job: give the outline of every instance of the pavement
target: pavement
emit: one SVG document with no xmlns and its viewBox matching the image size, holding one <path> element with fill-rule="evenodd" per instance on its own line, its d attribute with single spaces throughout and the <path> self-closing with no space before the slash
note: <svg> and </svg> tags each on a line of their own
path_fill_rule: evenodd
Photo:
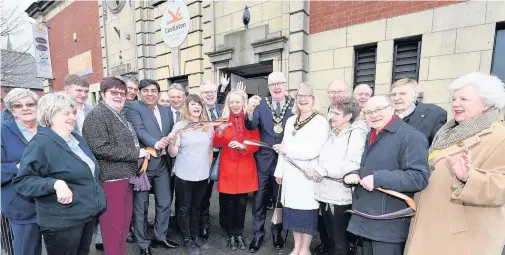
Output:
<svg viewBox="0 0 505 255">
<path fill-rule="evenodd" d="M 244 251 L 238 250 L 234 252 L 229 251 L 226 245 L 226 236 L 221 229 L 218 222 L 219 207 L 218 198 L 218 193 L 216 189 L 214 189 L 211 199 L 210 218 L 209 241 L 208 239 L 209 249 L 201 250 L 201 255 L 211 255 L 234 254 L 234 255 L 251 254 L 246 250 Z M 293 237 L 291 231 L 288 236 L 286 245 L 283 250 L 278 251 L 273 248 L 272 237 L 270 231 L 270 221 L 273 210 L 267 210 L 267 221 L 265 225 L 266 232 L 262 247 L 257 254 L 264 255 L 268 255 L 289 254 L 293 248 Z M 171 228 L 169 231 L 170 240 L 178 241 L 181 247 L 174 249 L 152 248 L 153 254 L 157 255 L 166 254 L 176 255 L 189 254 L 183 247 L 181 236 Z M 248 202 L 244 232 L 244 236 L 248 246 L 253 237 L 252 224 L 252 202 L 251 198 Z M 137 244 L 127 244 L 127 255 L 135 255 L 139 254 L 139 250 Z M 150 198 L 149 217 L 149 222 L 154 222 L 154 197 L 152 194 Z M 101 255 L 105 252 L 95 250 L 94 241 L 92 242 L 90 255 Z M 312 246 L 318 245 L 319 241 L 314 239 Z M 283 238 L 285 234 L 283 231 Z M 42 253 L 45 255 L 45 251 Z"/>
</svg>

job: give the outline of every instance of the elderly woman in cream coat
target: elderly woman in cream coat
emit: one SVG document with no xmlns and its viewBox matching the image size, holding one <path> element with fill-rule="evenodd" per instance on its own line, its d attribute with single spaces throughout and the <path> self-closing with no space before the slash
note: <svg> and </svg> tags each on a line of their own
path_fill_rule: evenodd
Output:
<svg viewBox="0 0 505 255">
<path fill-rule="evenodd" d="M 317 233 L 317 222 L 319 203 L 315 200 L 313 189 L 314 182 L 307 172 L 302 172 L 286 160 L 287 156 L 303 169 L 311 169 L 316 164 L 321 148 L 328 138 L 329 128 L 328 120 L 317 113 L 318 105 L 314 87 L 307 83 L 301 83 L 296 95 L 296 103 L 293 109 L 294 116 L 290 117 L 287 121 L 282 144 L 274 145 L 274 149 L 280 154 L 274 175 L 278 183 L 282 184 L 282 188 L 280 201 L 283 206 L 283 228 L 289 230 L 293 231 L 295 246 L 291 255 L 305 255 L 310 254 L 309 248 L 313 235 Z"/>
<path fill-rule="evenodd" d="M 416 195 L 417 213 L 411 223 L 405 254 L 410 255 L 441 254 L 476 255 L 497 255 L 501 253 L 505 242 L 505 130 L 501 111 L 505 105 L 505 97 L 504 84 L 496 77 L 481 73 L 471 73 L 457 79 L 449 86 L 452 96 L 452 110 L 454 119 L 446 123 L 436 134 L 428 158 L 432 172 L 427 188 Z"/>
<path fill-rule="evenodd" d="M 328 248 L 330 254 L 346 255 L 350 253 L 348 233 L 346 230 L 350 219 L 350 214 L 344 211 L 351 209 L 352 201 L 352 194 L 351 187 L 338 180 L 342 178 L 349 172 L 359 169 L 366 142 L 366 136 L 370 129 L 365 122 L 361 120 L 357 120 L 361 112 L 358 102 L 352 98 L 349 98 L 343 102 L 336 103 L 331 106 L 328 116 L 329 121 L 331 124 L 331 130 L 328 139 L 321 149 L 318 162 L 311 176 L 317 181 L 314 187 L 314 192 L 316 200 L 320 201 L 320 208 L 325 228 L 329 238 Z M 323 178 L 325 177 L 335 178 L 336 179 Z M 346 178 L 352 178 L 351 175 Z"/>
</svg>

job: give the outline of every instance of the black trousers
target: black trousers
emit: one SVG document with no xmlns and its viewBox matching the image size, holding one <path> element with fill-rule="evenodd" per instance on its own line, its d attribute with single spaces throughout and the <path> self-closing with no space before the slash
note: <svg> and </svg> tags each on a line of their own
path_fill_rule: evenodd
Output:
<svg viewBox="0 0 505 255">
<path fill-rule="evenodd" d="M 329 254 L 336 255 L 350 255 L 349 241 L 349 237 L 350 233 L 346 231 L 350 218 L 350 214 L 345 212 L 346 210 L 351 209 L 351 205 L 336 205 L 324 203 L 320 203 L 320 210 L 322 214 L 323 221 L 326 232 L 328 234 L 328 238 L 327 242 L 329 250 Z"/>
<path fill-rule="evenodd" d="M 184 240 L 188 240 L 196 238 L 199 233 L 200 213 L 202 201 L 208 183 L 208 179 L 196 182 L 188 181 L 175 177 L 175 188 L 178 195 L 178 213 L 177 213 L 179 228 L 182 236 Z"/>
<path fill-rule="evenodd" d="M 371 240 L 363 238 L 363 255 L 402 255 L 404 251 L 404 249 L 405 243 L 388 243 L 376 241 Z"/>
<path fill-rule="evenodd" d="M 208 229 L 210 224 L 210 201 L 212 194 L 214 185 L 214 181 L 210 181 L 207 186 L 204 197 L 203 197 L 201 209 L 200 224 L 200 228 L 203 229 Z M 219 152 L 214 151 L 213 156 L 213 162 L 218 158 Z"/>
<path fill-rule="evenodd" d="M 238 236 L 242 234 L 244 227 L 246 211 L 248 195 L 247 193 L 239 194 L 230 194 L 220 193 L 219 196 L 220 204 L 223 204 L 221 209 L 224 209 L 223 220 L 224 228 L 229 236 Z"/>
<path fill-rule="evenodd" d="M 264 227 L 266 220 L 267 203 L 270 199 L 269 192 L 269 188 L 274 196 L 274 201 L 277 201 L 277 197 L 279 186 L 276 182 L 273 174 L 275 170 L 275 164 L 271 164 L 273 165 L 266 171 L 258 171 L 258 177 L 259 189 L 255 192 L 253 205 L 252 209 L 253 219 L 253 230 L 255 233 L 255 238 L 262 238 L 265 233 Z M 280 235 L 282 230 L 282 224 L 276 224 L 278 225 L 271 224 L 271 231 L 273 235 Z"/>
<path fill-rule="evenodd" d="M 40 227 L 43 237 L 46 249 L 48 255 L 88 255 L 90 250 L 91 243 L 96 224 L 96 218 L 91 219 L 93 220 L 70 227 L 60 228 L 50 228 Z"/>
</svg>

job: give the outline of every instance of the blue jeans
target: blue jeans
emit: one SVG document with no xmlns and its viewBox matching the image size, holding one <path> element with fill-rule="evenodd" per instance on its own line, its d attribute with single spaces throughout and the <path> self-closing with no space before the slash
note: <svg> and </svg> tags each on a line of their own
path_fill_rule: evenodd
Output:
<svg viewBox="0 0 505 255">
<path fill-rule="evenodd" d="M 10 223 L 14 238 L 14 255 L 41 255 L 41 241 L 42 237 L 40 232 L 39 227 L 36 223 L 20 224 L 16 224 L 11 221 Z"/>
</svg>

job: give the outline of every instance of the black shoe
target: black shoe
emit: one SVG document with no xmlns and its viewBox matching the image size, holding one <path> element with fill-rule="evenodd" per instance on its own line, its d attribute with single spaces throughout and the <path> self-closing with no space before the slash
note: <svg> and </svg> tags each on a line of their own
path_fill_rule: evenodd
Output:
<svg viewBox="0 0 505 255">
<path fill-rule="evenodd" d="M 247 249 L 246 248 L 245 240 L 243 236 L 239 235 L 237 236 L 236 237 L 236 242 L 238 249 L 243 250 Z"/>
<path fill-rule="evenodd" d="M 250 253 L 254 253 L 258 252 L 262 244 L 263 238 L 263 237 L 259 238 L 254 238 L 251 242 L 249 246 L 249 251 Z"/>
<path fill-rule="evenodd" d="M 234 251 L 238 249 L 237 248 L 236 240 L 235 236 L 228 236 L 227 241 L 227 246 L 230 251 Z"/>
<path fill-rule="evenodd" d="M 273 241 L 273 245 L 276 250 L 281 250 L 284 246 L 284 241 L 281 235 L 282 234 L 274 235 L 274 234 L 272 235 Z"/>
<path fill-rule="evenodd" d="M 154 247 L 161 246 L 165 248 L 171 249 L 180 247 L 179 246 L 179 244 L 175 242 L 171 241 L 167 239 L 168 240 L 159 241 L 161 240 L 152 240 L 152 244 Z"/>
<path fill-rule="evenodd" d="M 322 243 L 320 244 L 314 248 L 313 253 L 315 255 L 324 255 L 328 254 L 328 248 L 323 244 L 325 243 Z"/>
<path fill-rule="evenodd" d="M 200 253 L 200 251 L 197 246 L 195 242 L 196 241 L 190 240 L 186 240 L 185 239 L 184 244 L 190 255 L 199 255 Z"/>
<path fill-rule="evenodd" d="M 209 237 L 208 230 L 207 228 L 203 228 L 200 232 L 200 238 L 204 240 L 208 240 Z"/>
<path fill-rule="evenodd" d="M 151 248 L 146 248 L 148 249 L 140 249 L 140 255 L 151 255 L 153 254 L 151 250 Z"/>
<path fill-rule="evenodd" d="M 97 251 L 98 250 L 103 251 L 104 249 L 103 243 L 95 243 L 95 247 Z"/>
</svg>

